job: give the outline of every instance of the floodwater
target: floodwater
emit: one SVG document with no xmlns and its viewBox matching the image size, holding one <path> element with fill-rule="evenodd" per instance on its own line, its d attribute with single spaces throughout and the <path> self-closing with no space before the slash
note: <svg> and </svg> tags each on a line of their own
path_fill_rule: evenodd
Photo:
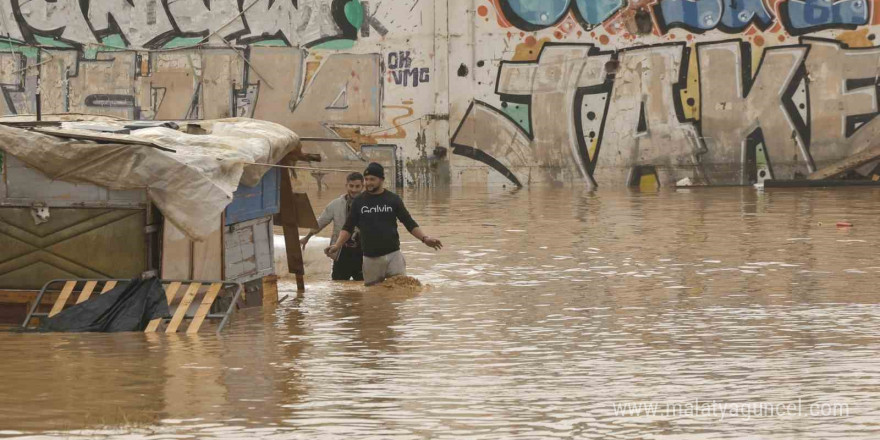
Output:
<svg viewBox="0 0 880 440">
<path fill-rule="evenodd" d="M 406 193 L 407 206 L 430 234 L 442 238 L 446 249 L 435 253 L 409 237 L 403 245 L 410 273 L 427 285 L 422 290 L 372 289 L 326 281 L 327 265 L 309 277 L 306 295 L 286 300 L 273 310 L 241 310 L 223 335 L 97 335 L 0 333 L 0 436 L 68 439 L 91 438 L 454 439 L 477 438 L 873 439 L 880 435 L 880 256 L 880 191 L 867 188 L 820 190 L 717 188 L 652 193 L 550 189 Z M 337 194 L 325 192 L 313 205 L 322 206 Z M 840 229 L 835 223 L 846 220 L 854 226 Z"/>
</svg>

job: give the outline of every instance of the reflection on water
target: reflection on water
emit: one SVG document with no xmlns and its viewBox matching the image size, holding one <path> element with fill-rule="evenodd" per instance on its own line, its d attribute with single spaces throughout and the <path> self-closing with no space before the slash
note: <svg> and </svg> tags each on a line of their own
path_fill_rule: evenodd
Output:
<svg viewBox="0 0 880 440">
<path fill-rule="evenodd" d="M 171 434 L 202 438 L 469 438 L 873 438 L 880 427 L 880 309 L 877 294 L 880 191 L 870 189 L 766 191 L 736 188 L 652 193 L 554 191 L 407 193 L 409 209 L 431 234 L 443 238 L 446 248 L 437 254 L 412 239 L 403 238 L 410 273 L 429 285 L 420 291 L 370 288 L 326 281 L 329 270 L 310 275 L 307 295 L 286 301 L 273 310 L 242 310 L 223 336 L 22 334 L 0 333 L 0 435 L 39 438 L 170 438 Z M 682 405 L 700 401 L 720 404 L 783 403 L 834 403 L 846 405 L 848 415 L 833 417 L 794 415 L 714 416 L 708 413 L 668 415 L 664 406 L 652 416 L 615 414 L 615 406 L 634 402 Z M 326 194 L 314 204 L 321 207 L 336 194 Z M 854 223 L 853 228 L 836 228 L 841 219 Z"/>
</svg>

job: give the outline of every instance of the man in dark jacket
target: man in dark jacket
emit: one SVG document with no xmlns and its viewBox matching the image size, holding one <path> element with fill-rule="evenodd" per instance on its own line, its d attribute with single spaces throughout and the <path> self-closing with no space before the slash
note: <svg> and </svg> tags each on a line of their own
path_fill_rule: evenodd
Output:
<svg viewBox="0 0 880 440">
<path fill-rule="evenodd" d="M 429 237 L 423 233 L 416 222 L 410 215 L 400 197 L 384 188 L 384 169 L 379 163 L 370 163 L 364 173 L 366 191 L 353 200 L 349 215 L 337 240 L 328 250 L 329 254 L 337 252 L 350 237 L 357 226 L 359 232 L 364 259 L 363 264 L 364 283 L 369 286 L 381 282 L 388 277 L 406 274 L 405 260 L 401 252 L 397 221 L 401 222 L 411 234 L 428 246 L 438 250 L 442 248 L 440 240 Z"/>
</svg>

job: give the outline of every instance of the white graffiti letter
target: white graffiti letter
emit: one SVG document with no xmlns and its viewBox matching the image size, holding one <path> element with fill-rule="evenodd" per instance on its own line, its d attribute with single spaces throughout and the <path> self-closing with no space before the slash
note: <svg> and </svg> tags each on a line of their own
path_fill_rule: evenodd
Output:
<svg viewBox="0 0 880 440">
<path fill-rule="evenodd" d="M 159 0 L 136 0 L 133 6 L 128 0 L 102 0 L 89 2 L 88 18 L 96 32 L 112 32 L 110 19 L 115 21 L 129 45 L 137 48 L 153 46 L 149 43 L 161 43 L 164 36 L 174 30 Z"/>
<path fill-rule="evenodd" d="M 80 8 L 78 0 L 57 0 L 53 1 L 45 0 L 12 0 L 12 8 L 18 8 L 26 23 L 35 30 L 54 34 L 60 32 L 60 38 L 69 41 L 79 43 L 85 43 L 96 42 Z"/>
<path fill-rule="evenodd" d="M 760 127 L 774 178 L 791 179 L 796 172 L 806 172 L 804 165 L 809 162 L 803 141 L 798 130 L 785 106 L 785 95 L 806 55 L 806 48 L 793 46 L 766 49 L 760 68 L 753 80 L 749 69 L 744 69 L 741 43 L 733 41 L 698 46 L 701 78 L 701 124 L 709 149 L 703 160 L 710 165 L 743 164 L 746 153 L 747 137 Z M 737 176 L 727 176 L 735 183 L 747 183 L 748 171 L 740 168 L 739 181 L 734 180 Z"/>
<path fill-rule="evenodd" d="M 240 11 L 236 0 L 211 0 L 208 7 L 203 0 L 177 0 L 168 2 L 168 8 L 177 26 L 182 32 L 190 34 L 201 34 L 205 35 L 212 34 L 219 30 L 219 35 L 224 37 L 245 31 L 245 25 L 241 17 L 237 17 Z M 228 23 L 224 28 L 219 28 Z"/>
</svg>

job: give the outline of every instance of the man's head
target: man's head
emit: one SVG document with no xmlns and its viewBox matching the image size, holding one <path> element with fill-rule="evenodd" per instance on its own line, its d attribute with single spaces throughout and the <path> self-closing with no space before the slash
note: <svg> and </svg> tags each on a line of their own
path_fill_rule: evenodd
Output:
<svg viewBox="0 0 880 440">
<path fill-rule="evenodd" d="M 353 198 L 358 196 L 363 192 L 364 184 L 364 177 L 361 173 L 353 172 L 347 176 L 346 185 L 347 194 Z"/>
<path fill-rule="evenodd" d="M 382 191 L 385 176 L 384 175 L 384 168 L 379 163 L 371 162 L 363 173 L 364 175 L 366 191 L 372 193 L 377 193 Z"/>
</svg>

